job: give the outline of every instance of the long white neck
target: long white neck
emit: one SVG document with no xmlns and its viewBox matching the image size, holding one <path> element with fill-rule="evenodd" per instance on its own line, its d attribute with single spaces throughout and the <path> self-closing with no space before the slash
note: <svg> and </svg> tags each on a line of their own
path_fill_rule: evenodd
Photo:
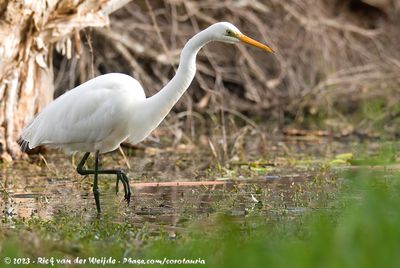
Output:
<svg viewBox="0 0 400 268">
<path fill-rule="evenodd" d="M 199 50 L 206 44 L 212 40 L 212 39 L 205 29 L 193 37 L 186 43 L 181 53 L 179 66 L 175 75 L 170 82 L 163 87 L 158 93 L 146 99 L 144 105 L 146 115 L 145 118 L 150 118 L 151 122 L 149 127 L 154 128 L 158 126 L 159 124 L 165 117 L 187 89 L 191 83 L 196 73 L 196 57 Z"/>
</svg>

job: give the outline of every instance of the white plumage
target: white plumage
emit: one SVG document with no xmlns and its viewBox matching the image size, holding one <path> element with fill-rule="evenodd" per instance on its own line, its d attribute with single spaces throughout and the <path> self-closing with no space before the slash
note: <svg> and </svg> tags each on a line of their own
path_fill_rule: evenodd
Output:
<svg viewBox="0 0 400 268">
<path fill-rule="evenodd" d="M 86 82 L 67 92 L 52 102 L 23 130 L 21 135 L 23 147 L 33 148 L 39 145 L 50 145 L 62 148 L 68 151 L 76 151 L 93 152 L 98 151 L 102 153 L 115 150 L 119 144 L 127 139 L 133 143 L 137 143 L 144 139 L 163 119 L 188 87 L 193 79 L 196 70 L 195 59 L 200 47 L 213 40 L 231 43 L 243 41 L 259 47 L 270 52 L 270 48 L 246 37 L 233 24 L 222 22 L 211 26 L 190 39 L 182 51 L 180 63 L 176 76 L 157 94 L 151 98 L 146 99 L 144 91 L 139 82 L 128 75 L 113 73 L 100 76 Z"/>
<path fill-rule="evenodd" d="M 135 109 L 139 103 L 145 101 L 145 94 L 139 82 L 133 78 L 127 75 L 116 73 L 102 75 L 86 82 L 62 95 L 47 106 L 23 131 L 21 136 L 23 140 L 28 141 L 29 148 L 33 148 L 39 145 L 51 145 L 65 149 L 67 151 L 77 151 L 94 152 L 98 150 L 102 153 L 116 149 L 122 141 L 126 140 L 130 136 L 134 122 L 134 114 L 140 112 Z"/>
<path fill-rule="evenodd" d="M 224 22 L 214 24 L 197 34 L 187 42 L 181 53 L 180 62 L 176 75 L 164 88 L 150 98 L 146 98 L 143 88 L 138 81 L 128 75 L 113 73 L 99 76 L 86 82 L 71 90 L 56 99 L 40 112 L 34 120 L 21 133 L 21 146 L 23 150 L 41 145 L 49 145 L 61 148 L 67 151 L 80 151 L 87 152 L 78 166 L 77 171 L 82 175 L 95 174 L 93 188 L 98 212 L 100 212 L 99 194 L 97 186 L 97 174 L 117 174 L 117 181 L 124 183 L 125 197 L 129 203 L 130 191 L 128 180 L 125 174 L 119 170 L 98 170 L 99 154 L 115 150 L 123 141 L 128 140 L 133 143 L 138 143 L 148 136 L 152 130 L 158 126 L 189 86 L 194 77 L 196 70 L 196 56 L 199 50 L 210 41 L 219 41 L 227 43 L 245 42 L 269 52 L 273 52 L 270 48 L 244 35 L 232 24 Z M 90 152 L 95 152 L 96 160 L 94 170 L 87 170 L 83 168 Z"/>
</svg>

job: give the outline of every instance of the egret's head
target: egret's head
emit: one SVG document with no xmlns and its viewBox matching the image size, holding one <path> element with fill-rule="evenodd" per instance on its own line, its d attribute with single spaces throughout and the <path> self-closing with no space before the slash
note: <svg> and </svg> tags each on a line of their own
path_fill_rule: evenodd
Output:
<svg viewBox="0 0 400 268">
<path fill-rule="evenodd" d="M 213 34 L 214 40 L 229 43 L 237 43 L 241 42 L 249 44 L 264 50 L 271 53 L 274 51 L 268 46 L 263 44 L 241 33 L 239 29 L 232 24 L 227 22 L 220 22 L 214 24 L 209 27 Z"/>
</svg>

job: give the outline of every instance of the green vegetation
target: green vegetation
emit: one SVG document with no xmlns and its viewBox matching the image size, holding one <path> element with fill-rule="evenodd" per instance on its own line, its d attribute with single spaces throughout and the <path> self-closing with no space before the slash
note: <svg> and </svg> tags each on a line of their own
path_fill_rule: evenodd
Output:
<svg viewBox="0 0 400 268">
<path fill-rule="evenodd" d="M 252 183 L 243 188 L 240 184 L 224 192 L 227 196 L 210 204 L 209 213 L 197 215 L 184 215 L 192 213 L 190 209 L 182 210 L 181 220 L 184 228 L 169 229 L 161 227 L 155 228 L 148 224 L 138 225 L 132 224 L 129 218 L 124 219 L 119 213 L 105 214 L 100 218 L 88 216 L 86 211 L 59 210 L 49 221 L 36 217 L 24 219 L 3 217 L 3 227 L 0 232 L 0 253 L 2 258 L 7 257 L 21 262 L 34 261 L 51 262 L 51 258 L 76 262 L 87 260 L 85 266 L 75 264 L 76 268 L 86 266 L 91 257 L 97 257 L 98 266 L 103 262 L 112 268 L 148 260 L 162 260 L 205 262 L 201 267 L 400 267 L 400 174 L 389 167 L 384 168 L 364 166 L 344 168 L 354 157 L 348 153 L 338 155 L 317 165 L 300 161 L 295 168 L 301 167 L 315 175 L 310 180 L 288 184 L 291 191 L 269 190 L 270 185 Z M 275 172 L 274 167 L 264 166 L 258 162 L 248 163 L 248 169 L 243 162 L 228 172 L 236 176 L 245 173 L 261 176 Z M 384 160 L 360 163 L 372 164 L 395 157 L 389 145 L 385 145 L 373 158 Z M 239 203 L 245 193 L 256 200 Z M 238 207 L 244 206 L 244 213 L 237 213 Z M 172 267 L 186 267 L 194 265 L 179 265 L 175 263 Z M 153 264 L 141 266 L 156 267 L 163 265 Z M 64 267 L 64 265 L 54 263 L 54 267 Z"/>
</svg>

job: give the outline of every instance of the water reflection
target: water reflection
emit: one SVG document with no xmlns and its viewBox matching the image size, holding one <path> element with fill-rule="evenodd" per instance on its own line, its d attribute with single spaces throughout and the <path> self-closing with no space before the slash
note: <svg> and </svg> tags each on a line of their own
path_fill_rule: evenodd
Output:
<svg viewBox="0 0 400 268">
<path fill-rule="evenodd" d="M 130 206 L 125 205 L 122 191 L 115 195 L 115 176 L 100 176 L 101 205 L 106 213 L 114 213 L 116 220 L 129 221 L 136 225 L 147 224 L 171 229 L 185 227 L 185 223 L 194 218 L 204 217 L 216 211 L 221 211 L 236 216 L 242 217 L 255 212 L 261 215 L 279 213 L 283 210 L 289 213 L 303 213 L 319 194 L 330 191 L 329 184 L 335 182 L 334 176 L 321 168 L 319 161 L 293 164 L 286 158 L 310 159 L 309 155 L 330 155 L 348 151 L 348 144 L 293 140 L 284 143 L 280 141 L 267 146 L 272 149 L 267 156 L 272 160 L 265 159 L 262 161 L 275 163 L 261 172 L 248 172 L 249 166 L 231 164 L 231 174 L 226 175 L 218 172 L 210 173 L 209 168 L 215 160 L 210 152 L 202 153 L 165 151 L 159 150 L 149 156 L 144 152 L 129 156 L 131 184 L 133 196 Z M 1 219 L 38 217 L 42 219 L 50 219 L 59 213 L 80 213 L 96 218 L 96 211 L 91 187 L 92 177 L 82 177 L 76 174 L 71 158 L 61 153 L 52 152 L 46 162 L 34 157 L 29 161 L 16 162 L 9 166 L 2 166 L 0 181 L 2 190 L 2 197 L 0 207 Z M 119 154 L 104 155 L 104 166 L 124 166 L 124 161 Z M 326 180 L 330 183 L 318 184 L 317 180 Z M 279 163 L 279 158 L 285 156 L 285 163 Z M 173 183 L 165 184 L 172 181 L 180 181 L 179 186 Z M 183 182 L 196 182 L 199 184 L 191 185 Z M 151 182 L 154 184 L 143 184 L 143 182 Z M 212 181 L 206 184 L 200 181 Z"/>
</svg>

